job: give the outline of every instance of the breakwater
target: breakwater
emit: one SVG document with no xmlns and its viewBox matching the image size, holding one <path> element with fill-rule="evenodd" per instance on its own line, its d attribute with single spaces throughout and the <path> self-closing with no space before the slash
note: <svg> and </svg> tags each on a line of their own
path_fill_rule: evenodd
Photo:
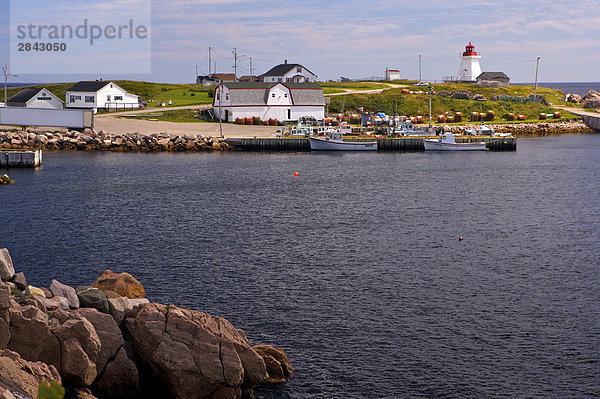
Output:
<svg viewBox="0 0 600 399">
<path fill-rule="evenodd" d="M 256 151 L 310 151 L 310 146 L 306 138 L 236 138 L 224 139 L 201 135 L 174 135 L 164 132 L 147 135 L 131 134 L 111 134 L 102 130 L 98 132 L 90 129 L 81 132 L 77 131 L 55 132 L 27 131 L 0 131 L 0 149 L 28 150 L 33 149 L 85 151 L 148 152 L 219 151 L 242 149 Z M 581 121 L 571 121 L 545 122 L 510 124 L 488 124 L 499 133 L 509 133 L 517 137 L 543 136 L 570 133 L 591 133 L 596 132 Z M 380 151 L 423 151 L 422 138 L 380 138 Z M 515 150 L 511 140 L 504 140 L 491 142 L 487 147 L 491 150 Z M 472 125 L 447 125 L 444 130 L 459 134 Z"/>
</svg>

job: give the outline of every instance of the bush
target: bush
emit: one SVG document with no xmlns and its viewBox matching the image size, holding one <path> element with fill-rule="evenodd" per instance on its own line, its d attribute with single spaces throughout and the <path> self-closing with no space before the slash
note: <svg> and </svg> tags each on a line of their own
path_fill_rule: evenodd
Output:
<svg viewBox="0 0 600 399">
<path fill-rule="evenodd" d="M 459 91 L 452 93 L 450 96 L 450 98 L 458 99 L 462 99 L 467 100 L 471 99 L 471 96 L 469 92 L 465 91 Z"/>
</svg>

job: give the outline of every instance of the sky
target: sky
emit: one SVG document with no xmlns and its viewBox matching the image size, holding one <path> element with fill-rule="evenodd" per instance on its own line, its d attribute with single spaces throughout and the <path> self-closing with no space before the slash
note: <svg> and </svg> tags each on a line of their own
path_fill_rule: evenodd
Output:
<svg viewBox="0 0 600 399">
<path fill-rule="evenodd" d="M 59 6 L 67 0 L 12 0 L 20 3 L 19 18 L 61 18 L 79 25 L 83 18 L 107 24 L 107 17 L 124 18 L 133 10 L 151 11 L 151 41 L 148 47 L 150 67 L 144 68 L 143 54 L 132 51 L 109 56 L 98 46 L 79 59 L 94 59 L 94 68 L 88 64 L 75 71 L 65 69 L 59 74 L 37 73 L 21 73 L 8 79 L 14 83 L 73 81 L 88 79 L 132 79 L 172 83 L 189 83 L 194 82 L 196 67 L 200 75 L 208 73 L 208 46 L 212 47 L 218 73 L 232 73 L 234 63 L 233 48 L 237 49 L 239 60 L 238 75 L 250 75 L 250 57 L 254 63 L 254 74 L 261 74 L 283 61 L 302 64 L 318 76 L 319 80 L 337 80 L 343 77 L 352 78 L 383 77 L 385 68 L 400 69 L 402 78 L 417 79 L 419 75 L 419 55 L 422 55 L 421 74 L 424 80 L 439 81 L 445 76 L 457 75 L 461 53 L 470 41 L 482 57 L 480 61 L 483 71 L 505 72 L 513 83 L 535 81 L 536 58 L 540 56 L 538 81 L 543 82 L 600 82 L 600 0 L 581 0 L 574 2 L 547 0 L 526 1 L 446 0 L 401 1 L 381 0 L 377 1 L 335 0 L 328 1 L 298 0 L 293 2 L 270 0 L 205 0 L 155 1 L 147 0 L 91 1 L 68 10 Z M 14 40 L 14 28 L 11 24 L 10 0 L 0 0 L 0 64 L 18 65 L 16 57 L 11 63 L 10 41 Z M 49 59 L 38 59 L 35 65 L 50 64 Z M 23 16 L 23 3 L 32 11 Z M 108 65 L 128 66 L 116 71 Z M 149 75 L 134 72 L 149 69 Z"/>
</svg>

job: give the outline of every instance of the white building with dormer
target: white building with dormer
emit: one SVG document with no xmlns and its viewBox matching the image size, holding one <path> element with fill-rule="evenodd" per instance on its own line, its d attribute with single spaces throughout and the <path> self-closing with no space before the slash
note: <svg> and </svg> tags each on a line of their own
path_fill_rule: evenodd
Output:
<svg viewBox="0 0 600 399">
<path fill-rule="evenodd" d="M 315 83 L 274 82 L 225 82 L 216 87 L 213 97 L 213 104 L 215 115 L 222 120 L 228 122 L 233 122 L 238 118 L 260 117 L 264 121 L 274 118 L 280 121 L 296 121 L 303 117 L 312 117 L 321 121 L 324 117 L 325 102 L 322 88 Z"/>
<path fill-rule="evenodd" d="M 288 64 L 286 59 L 283 64 L 280 64 L 272 68 L 267 72 L 260 76 L 263 76 L 263 82 L 292 82 L 296 83 L 311 82 L 315 82 L 318 77 L 305 67 L 299 64 Z"/>
<path fill-rule="evenodd" d="M 93 109 L 96 113 L 98 109 L 117 110 L 136 109 L 140 107 L 138 95 L 131 94 L 113 82 L 107 81 L 83 81 L 76 84 L 65 92 L 67 108 L 82 108 Z"/>
</svg>

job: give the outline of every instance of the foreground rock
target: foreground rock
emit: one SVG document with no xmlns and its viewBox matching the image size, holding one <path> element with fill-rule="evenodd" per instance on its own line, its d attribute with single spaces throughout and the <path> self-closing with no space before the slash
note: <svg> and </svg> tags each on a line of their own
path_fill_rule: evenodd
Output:
<svg viewBox="0 0 600 399">
<path fill-rule="evenodd" d="M 103 291 L 110 291 L 115 292 L 124 297 L 133 299 L 146 297 L 146 293 L 141 283 L 128 273 L 114 273 L 109 268 L 103 274 L 93 285 L 94 288 L 97 288 Z"/>
<path fill-rule="evenodd" d="M 37 398 L 39 384 L 43 381 L 55 381 L 61 384 L 61 378 L 56 369 L 41 362 L 30 362 L 23 359 L 18 353 L 8 350 L 0 350 L 0 397 L 11 397 L 5 392 L 10 392 L 13 396 Z"/>
<path fill-rule="evenodd" d="M 204 313 L 156 304 L 146 304 L 125 319 L 125 326 L 132 338 L 136 351 L 147 363 L 166 388 L 169 395 L 176 398 L 184 399 L 217 397 L 238 398 L 248 389 L 267 380 L 268 376 L 263 359 L 250 347 L 244 334 L 237 330 L 226 320 L 219 317 L 214 318 Z"/>
<path fill-rule="evenodd" d="M 253 398 L 252 388 L 260 383 L 284 381 L 293 370 L 283 351 L 269 346 L 251 347 L 243 331 L 236 329 L 227 320 L 196 311 L 151 303 L 145 298 L 113 297 L 106 299 L 97 288 L 81 287 L 78 294 L 89 292 L 94 293 L 79 305 L 87 306 L 74 309 L 67 297 L 73 300 L 74 289 L 53 279 L 50 292 L 30 286 L 22 290 L 24 284 L 0 281 L 0 397 L 35 397 L 40 379 L 63 381 L 71 398 L 92 399 L 97 396 L 104 399 L 162 397 L 188 399 L 215 398 Z M 108 270 L 98 284 L 112 288 L 106 293 L 118 291 L 134 296 L 146 292 L 139 282 L 127 273 L 116 274 Z M 20 275 L 17 280 L 25 282 L 25 275 Z"/>
<path fill-rule="evenodd" d="M 5 281 L 9 280 L 13 276 L 15 272 L 11 257 L 7 249 L 2 247 L 0 250 L 0 278 Z"/>
<path fill-rule="evenodd" d="M 276 383 L 285 382 L 289 376 L 293 373 L 294 370 L 285 353 L 282 349 L 274 347 L 270 345 L 256 345 L 252 347 L 264 360 L 269 376 L 267 382 L 271 382 Z"/>
</svg>

